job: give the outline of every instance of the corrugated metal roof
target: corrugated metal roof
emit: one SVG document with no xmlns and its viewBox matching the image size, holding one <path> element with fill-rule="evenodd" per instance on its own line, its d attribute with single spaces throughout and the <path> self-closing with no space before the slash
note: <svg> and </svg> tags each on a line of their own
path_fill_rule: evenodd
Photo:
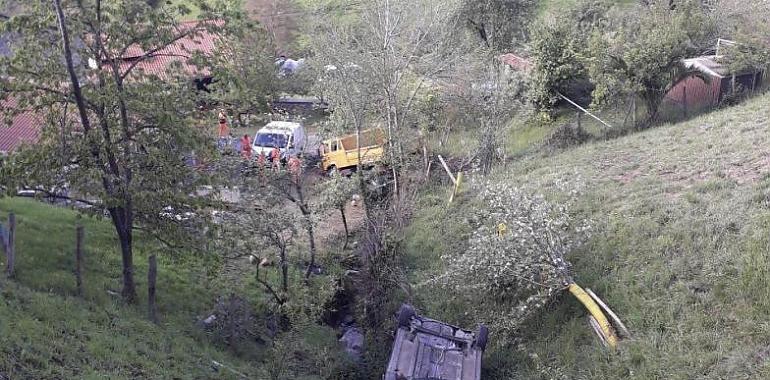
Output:
<svg viewBox="0 0 770 380">
<path fill-rule="evenodd" d="M 710 56 L 704 56 L 686 59 L 683 60 L 684 65 L 689 69 L 695 69 L 713 77 L 723 78 L 729 74 L 729 69 L 717 61 L 721 56 L 712 55 Z"/>
</svg>

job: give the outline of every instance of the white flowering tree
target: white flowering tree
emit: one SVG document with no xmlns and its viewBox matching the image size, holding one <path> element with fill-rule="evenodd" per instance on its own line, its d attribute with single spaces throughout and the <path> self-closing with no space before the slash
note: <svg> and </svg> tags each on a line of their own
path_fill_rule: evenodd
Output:
<svg viewBox="0 0 770 380">
<path fill-rule="evenodd" d="M 479 188 L 479 197 L 484 207 L 477 207 L 473 220 L 477 227 L 469 239 L 467 250 L 462 254 L 443 257 L 447 264 L 447 273 L 443 276 L 445 285 L 458 292 L 462 296 L 481 301 L 484 305 L 482 314 L 477 307 L 478 318 L 501 330 L 514 331 L 528 318 L 546 305 L 557 295 L 573 282 L 570 263 L 564 257 L 585 239 L 588 229 L 586 221 L 577 224 L 563 206 L 547 202 L 542 196 L 534 196 L 518 189 L 499 184 L 483 183 Z"/>
</svg>

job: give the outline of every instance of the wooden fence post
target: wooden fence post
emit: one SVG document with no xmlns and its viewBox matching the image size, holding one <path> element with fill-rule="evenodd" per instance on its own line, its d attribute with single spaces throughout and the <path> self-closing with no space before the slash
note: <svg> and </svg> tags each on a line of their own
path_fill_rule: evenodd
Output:
<svg viewBox="0 0 770 380">
<path fill-rule="evenodd" d="M 581 121 L 581 117 L 583 115 L 579 112 L 577 112 L 577 129 L 580 130 L 582 129 Z"/>
<path fill-rule="evenodd" d="M 6 248 L 6 274 L 10 277 L 14 276 L 15 258 L 15 239 L 16 221 L 14 213 L 10 213 L 8 219 L 9 224 L 8 233 L 8 242 Z"/>
<path fill-rule="evenodd" d="M 84 297 L 83 276 L 83 254 L 84 232 L 84 228 L 82 225 L 78 225 L 76 229 L 76 249 L 75 253 L 76 259 L 76 266 L 75 271 L 77 290 L 77 294 L 80 298 Z"/>
<path fill-rule="evenodd" d="M 148 261 L 149 261 L 148 278 L 148 316 L 150 320 L 154 323 L 158 323 L 157 317 L 156 294 L 157 265 L 156 257 L 154 254 L 149 256 Z"/>
</svg>

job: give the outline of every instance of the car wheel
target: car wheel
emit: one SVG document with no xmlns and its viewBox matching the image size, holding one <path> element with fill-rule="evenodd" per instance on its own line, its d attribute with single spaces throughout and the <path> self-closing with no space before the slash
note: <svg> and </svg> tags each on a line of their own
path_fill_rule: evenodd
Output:
<svg viewBox="0 0 770 380">
<path fill-rule="evenodd" d="M 487 343 L 488 339 L 488 329 L 485 325 L 480 325 L 474 341 L 474 346 L 482 351 L 484 351 L 486 348 Z"/>
<path fill-rule="evenodd" d="M 409 327 L 411 323 L 411 319 L 416 315 L 415 309 L 410 305 L 406 304 L 402 304 L 399 311 L 398 316 L 398 327 Z"/>
<path fill-rule="evenodd" d="M 327 174 L 329 177 L 333 177 L 337 175 L 338 174 L 338 170 L 336 166 L 332 165 L 327 170 Z"/>
</svg>

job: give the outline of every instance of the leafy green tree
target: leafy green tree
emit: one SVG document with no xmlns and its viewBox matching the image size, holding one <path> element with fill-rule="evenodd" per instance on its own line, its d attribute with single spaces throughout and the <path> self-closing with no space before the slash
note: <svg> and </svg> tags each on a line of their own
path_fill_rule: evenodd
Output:
<svg viewBox="0 0 770 380">
<path fill-rule="evenodd" d="M 295 243 L 296 225 L 302 222 L 295 215 L 275 206 L 283 200 L 259 188 L 254 189 L 244 188 L 240 191 L 240 196 L 237 202 L 229 205 L 228 210 L 220 213 L 217 218 L 215 244 L 223 260 L 239 260 L 249 257 L 257 267 L 255 281 L 267 291 L 279 307 L 289 300 L 290 274 L 289 251 Z M 280 273 L 277 284 L 266 276 L 260 277 L 259 266 L 271 266 L 276 262 Z"/>
<path fill-rule="evenodd" d="M 718 36 L 732 40 L 737 44 L 726 44 L 719 53 L 729 66 L 730 70 L 734 72 L 740 72 L 758 70 L 766 70 L 770 64 L 770 42 L 767 37 L 770 33 L 770 25 L 767 21 L 770 17 L 770 3 L 759 0 L 722 0 L 717 3 L 712 16 L 717 20 Z"/>
<path fill-rule="evenodd" d="M 590 77 L 595 86 L 593 93 L 594 104 L 598 106 L 630 97 L 638 97 L 644 102 L 647 112 L 646 127 L 656 122 L 660 106 L 667 92 L 680 81 L 690 75 L 697 73 L 684 67 L 682 60 L 698 54 L 711 45 L 710 37 L 713 26 L 698 1 L 681 1 L 672 9 L 668 6 L 668 2 L 660 0 L 649 6 L 637 8 L 635 12 L 614 12 L 607 28 L 594 31 L 590 41 L 588 67 Z"/>
<path fill-rule="evenodd" d="M 491 57 L 486 60 L 476 60 L 461 69 L 464 79 L 457 78 L 455 82 L 459 88 L 455 102 L 463 115 L 463 121 L 465 125 L 472 126 L 476 132 L 478 140 L 478 148 L 470 150 L 474 155 L 469 159 L 478 163 L 482 173 L 489 174 L 494 164 L 502 159 L 504 155 L 504 147 L 510 128 L 512 118 L 516 115 L 525 116 L 528 112 L 530 107 L 525 103 L 526 83 L 523 72 L 506 72 L 504 65 L 495 58 Z"/>
<path fill-rule="evenodd" d="M 589 92 L 588 75 L 584 59 L 587 54 L 588 38 L 592 31 L 603 26 L 608 11 L 612 3 L 606 0 L 588 0 L 580 2 L 563 14 L 554 15 L 543 22 L 532 24 L 529 42 L 534 65 L 531 73 L 529 97 L 536 109 L 545 114 L 551 113 L 554 107 L 561 99 L 559 93 L 575 99 L 580 99 L 584 93 Z"/>
<path fill-rule="evenodd" d="M 457 22 L 453 17 L 458 5 L 456 1 L 440 2 L 429 1 L 377 0 L 360 10 L 358 18 L 341 24 L 329 23 L 327 18 L 321 16 L 310 22 L 308 35 L 312 36 L 316 62 L 325 69 L 325 95 L 333 109 L 344 109 L 345 125 L 358 133 L 368 124 L 374 122 L 383 126 L 388 140 L 388 160 L 396 179 L 395 189 L 399 189 L 401 175 L 408 169 L 410 143 L 416 140 L 417 131 L 415 114 L 417 97 L 463 56 L 459 50 L 463 46 L 461 38 L 457 38 Z"/>
<path fill-rule="evenodd" d="M 194 213 L 208 199 L 191 195 L 208 177 L 184 162 L 192 151 L 205 156 L 207 143 L 201 130 L 191 126 L 196 106 L 196 93 L 190 77 L 178 64 L 172 66 L 162 78 L 140 70 L 139 65 L 161 55 L 171 54 L 165 49 L 181 39 L 195 36 L 205 30 L 216 32 L 220 28 L 213 22 L 181 25 L 177 20 L 184 16 L 185 8 L 164 3 L 153 9 L 146 2 L 107 0 L 29 0 L 22 11 L 0 25 L 1 30 L 15 36 L 12 56 L 0 58 L 0 97 L 16 101 L 19 107 L 2 110 L 8 116 L 21 109 L 33 109 L 48 116 L 42 125 L 39 143 L 13 154 L 3 163 L 1 180 L 10 191 L 26 185 L 44 190 L 67 189 L 67 195 L 56 191 L 55 197 L 77 199 L 95 213 L 109 216 L 119 240 L 122 259 L 123 297 L 128 303 L 136 300 L 133 259 L 134 231 L 139 228 L 159 238 L 189 235 Z M 229 8 L 225 2 L 194 1 L 204 18 L 236 18 L 239 9 Z M 140 52 L 129 63 L 120 59 L 129 51 Z"/>
<path fill-rule="evenodd" d="M 237 125 L 245 125 L 249 122 L 243 118 L 270 112 L 269 104 L 278 92 L 279 82 L 274 61 L 274 55 L 275 49 L 266 31 L 260 26 L 249 20 L 228 20 L 228 30 L 230 34 L 226 42 L 221 44 L 211 62 L 213 76 L 215 80 L 209 87 L 211 91 L 210 95 L 212 103 L 217 104 L 231 111 Z"/>
<path fill-rule="evenodd" d="M 560 99 L 557 93 L 566 93 L 576 78 L 585 77 L 585 69 L 580 58 L 581 50 L 580 45 L 569 25 L 558 21 L 535 24 L 531 33 L 532 38 L 531 42 L 534 64 L 531 76 L 531 88 L 529 96 L 535 107 L 541 112 L 549 113 Z"/>
<path fill-rule="evenodd" d="M 517 40 L 524 40 L 528 20 L 532 15 L 538 2 L 533 0 L 464 0 L 456 16 L 462 20 L 485 46 L 499 52 L 508 52 Z"/>
</svg>

